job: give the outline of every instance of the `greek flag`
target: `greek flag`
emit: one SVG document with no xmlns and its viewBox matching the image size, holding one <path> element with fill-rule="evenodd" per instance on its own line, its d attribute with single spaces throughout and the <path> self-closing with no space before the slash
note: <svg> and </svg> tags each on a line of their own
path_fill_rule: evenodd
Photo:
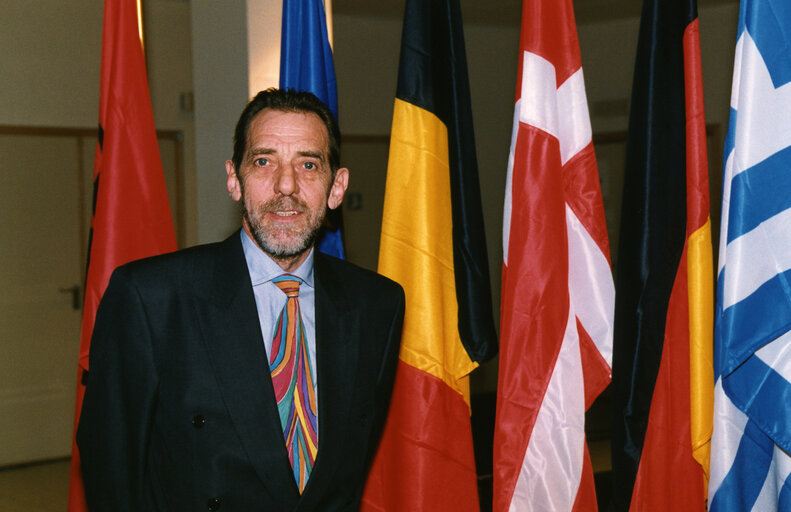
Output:
<svg viewBox="0 0 791 512">
<path fill-rule="evenodd" d="M 791 510 L 791 307 L 791 3 L 787 0 L 741 0 L 732 90 L 729 130 L 726 139 L 715 336 L 715 408 L 709 489 L 710 512 Z"/>
</svg>

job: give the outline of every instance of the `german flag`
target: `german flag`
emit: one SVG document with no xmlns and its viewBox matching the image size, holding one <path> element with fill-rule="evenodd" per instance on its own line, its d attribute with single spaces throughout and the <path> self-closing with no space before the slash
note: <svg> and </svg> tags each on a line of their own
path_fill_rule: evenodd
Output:
<svg viewBox="0 0 791 512">
<path fill-rule="evenodd" d="M 643 8 L 633 87 L 622 210 L 617 282 L 613 368 L 614 406 L 613 445 L 613 511 L 652 510 L 703 511 L 705 503 L 712 418 L 713 376 L 712 353 L 713 327 L 713 280 L 708 175 L 696 0 L 671 1 L 645 0 Z"/>
<path fill-rule="evenodd" d="M 378 271 L 400 283 L 406 291 L 406 311 L 399 365 L 388 420 L 363 499 L 363 510 L 478 510 L 477 484 L 471 434 L 468 373 L 497 350 L 488 270 L 461 16 L 458 0 L 407 0 L 389 156 Z"/>
</svg>

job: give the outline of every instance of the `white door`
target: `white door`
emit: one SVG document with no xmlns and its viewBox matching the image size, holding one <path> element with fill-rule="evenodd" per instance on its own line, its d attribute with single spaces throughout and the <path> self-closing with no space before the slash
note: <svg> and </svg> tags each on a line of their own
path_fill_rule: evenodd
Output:
<svg viewBox="0 0 791 512">
<path fill-rule="evenodd" d="M 81 246 L 86 213 L 84 203 L 84 172 L 80 170 L 86 151 L 74 137 L 28 135 L 0 135 L 0 300 L 0 466 L 70 455 L 77 372 L 77 358 L 81 317 L 81 291 L 85 260 Z"/>
</svg>

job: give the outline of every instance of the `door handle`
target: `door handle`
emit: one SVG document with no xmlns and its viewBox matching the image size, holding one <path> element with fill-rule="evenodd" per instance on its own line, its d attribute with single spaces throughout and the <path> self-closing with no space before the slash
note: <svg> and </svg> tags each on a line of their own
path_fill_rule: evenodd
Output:
<svg viewBox="0 0 791 512">
<path fill-rule="evenodd" d="M 72 306 L 73 310 L 80 310 L 81 286 L 76 284 L 70 287 L 63 287 L 59 288 L 59 292 L 71 294 L 72 302 Z"/>
</svg>

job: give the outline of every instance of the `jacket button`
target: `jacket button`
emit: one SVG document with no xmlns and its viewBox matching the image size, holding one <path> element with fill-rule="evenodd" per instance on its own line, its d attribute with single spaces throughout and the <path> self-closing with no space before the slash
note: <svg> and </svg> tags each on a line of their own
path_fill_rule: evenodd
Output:
<svg viewBox="0 0 791 512">
<path fill-rule="evenodd" d="M 220 499 L 218 498 L 210 498 L 207 503 L 207 507 L 209 512 L 214 512 L 220 509 Z"/>
<path fill-rule="evenodd" d="M 199 428 L 203 427 L 206 421 L 204 417 L 201 415 L 197 415 L 192 418 L 192 423 L 194 427 Z M 215 509 L 210 509 L 213 510 L 217 510 Z"/>
</svg>

